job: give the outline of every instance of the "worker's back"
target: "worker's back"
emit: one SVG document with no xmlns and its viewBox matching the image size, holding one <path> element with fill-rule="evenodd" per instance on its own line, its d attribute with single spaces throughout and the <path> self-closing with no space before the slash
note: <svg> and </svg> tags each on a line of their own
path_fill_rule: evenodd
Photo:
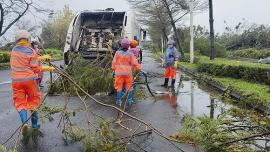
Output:
<svg viewBox="0 0 270 152">
<path fill-rule="evenodd" d="M 37 64 L 32 62 L 36 62 L 36 57 L 32 49 L 27 47 L 16 45 L 13 49 L 11 55 L 10 63 L 11 67 L 11 71 L 12 80 L 15 81 L 26 81 L 33 80 L 37 79 L 37 74 L 36 76 L 35 70 L 39 70 L 34 67 L 33 68 L 32 64 Z"/>
<path fill-rule="evenodd" d="M 112 65 L 115 69 L 115 74 L 118 75 L 132 75 L 132 64 L 133 66 L 132 62 L 134 62 L 132 57 L 133 57 L 132 53 L 128 51 L 127 51 L 120 50 L 116 52 Z"/>
</svg>

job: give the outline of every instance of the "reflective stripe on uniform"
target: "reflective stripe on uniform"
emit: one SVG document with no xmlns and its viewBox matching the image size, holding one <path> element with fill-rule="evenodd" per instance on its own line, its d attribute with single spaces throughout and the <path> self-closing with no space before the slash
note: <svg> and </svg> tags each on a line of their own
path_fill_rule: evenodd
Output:
<svg viewBox="0 0 270 152">
<path fill-rule="evenodd" d="M 115 75 L 118 76 L 125 76 L 132 75 L 132 72 L 115 72 Z"/>
<path fill-rule="evenodd" d="M 133 54 L 131 52 L 127 50 L 127 51 L 120 50 L 116 52 L 116 54 L 127 55 L 127 56 L 131 56 Z"/>
<path fill-rule="evenodd" d="M 114 67 L 119 68 L 132 68 L 132 66 L 128 65 L 117 65 Z"/>
<path fill-rule="evenodd" d="M 31 68 L 29 67 L 12 67 L 13 72 L 14 71 L 18 71 L 31 70 Z"/>
<path fill-rule="evenodd" d="M 14 79 L 13 77 L 12 81 L 15 82 L 21 82 L 35 80 L 39 78 L 36 76 L 35 77 L 25 78 L 20 78 Z"/>
<path fill-rule="evenodd" d="M 29 48 L 20 46 L 15 46 L 12 51 L 19 52 L 23 53 L 27 55 L 32 55 L 33 54 L 33 50 Z"/>
</svg>

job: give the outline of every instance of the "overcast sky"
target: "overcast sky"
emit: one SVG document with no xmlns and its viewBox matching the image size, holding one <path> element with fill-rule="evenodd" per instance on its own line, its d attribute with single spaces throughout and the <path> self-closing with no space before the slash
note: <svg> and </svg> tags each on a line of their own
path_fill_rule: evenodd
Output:
<svg viewBox="0 0 270 152">
<path fill-rule="evenodd" d="M 223 32 L 225 27 L 224 21 L 226 21 L 229 26 L 235 26 L 236 24 L 244 19 L 251 23 L 266 24 L 270 24 L 270 0 L 213 0 L 215 26 L 216 32 Z M 128 10 L 129 6 L 126 0 L 47 0 L 51 2 L 47 3 L 48 7 L 58 10 L 62 8 L 65 5 L 69 5 L 72 9 L 76 11 L 85 10 L 102 9 L 110 7 L 119 10 Z M 208 10 L 204 12 L 196 15 L 194 19 L 195 23 L 208 27 L 209 25 Z M 189 23 L 188 18 L 185 19 L 187 26 Z"/>
<path fill-rule="evenodd" d="M 224 22 L 225 20 L 229 26 L 235 26 L 244 19 L 250 23 L 265 24 L 270 25 L 270 0 L 213 0 L 214 12 L 214 21 L 215 19 L 214 25 L 216 33 L 222 33 L 226 26 Z M 60 10 L 65 6 L 63 5 L 68 5 L 71 9 L 77 12 L 84 10 L 92 10 L 109 8 L 113 8 L 119 11 L 125 11 L 130 10 L 130 6 L 126 0 L 40 0 L 42 3 L 42 7 L 56 10 Z M 209 19 L 208 10 L 195 15 L 194 22 L 195 24 L 199 24 L 209 29 Z M 43 15 L 39 15 L 36 19 L 34 24 L 39 25 L 41 24 L 38 22 L 47 17 Z M 9 30 L 6 34 L 6 38 L 14 38 L 8 35 L 14 35 L 14 30 Z M 189 16 L 185 16 L 187 17 L 183 20 L 184 24 L 188 26 L 189 24 Z M 29 21 L 29 14 L 28 17 L 24 17 Z M 1 38 L 0 41 L 1 44 Z"/>
</svg>

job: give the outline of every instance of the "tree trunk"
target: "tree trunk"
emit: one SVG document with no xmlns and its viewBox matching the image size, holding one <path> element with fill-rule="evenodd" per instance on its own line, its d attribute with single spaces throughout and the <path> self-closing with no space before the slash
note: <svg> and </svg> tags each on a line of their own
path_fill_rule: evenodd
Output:
<svg viewBox="0 0 270 152">
<path fill-rule="evenodd" d="M 171 10 L 167 1 L 168 0 L 163 0 L 163 2 L 167 10 L 168 15 L 172 26 L 173 28 L 174 34 L 175 32 L 176 41 L 178 48 L 179 52 L 180 50 L 181 55 L 184 55 L 180 39 L 181 39 L 178 32 L 177 31 L 176 25 L 172 14 Z"/>
<path fill-rule="evenodd" d="M 213 12 L 213 7 L 212 0 L 209 0 L 209 14 L 210 30 L 210 50 L 211 48 L 210 60 L 214 60 L 215 56 L 215 42 L 214 38 L 215 40 L 214 35 L 214 27 L 213 23 L 214 25 Z"/>
<path fill-rule="evenodd" d="M 168 42 L 168 36 L 167 36 L 165 28 L 163 28 L 162 32 L 163 30 L 163 34 L 166 42 L 167 40 Z"/>
<path fill-rule="evenodd" d="M 3 21 L 4 16 L 4 12 L 1 2 L 0 5 L 0 33 L 2 33 L 2 31 L 4 20 Z"/>
</svg>

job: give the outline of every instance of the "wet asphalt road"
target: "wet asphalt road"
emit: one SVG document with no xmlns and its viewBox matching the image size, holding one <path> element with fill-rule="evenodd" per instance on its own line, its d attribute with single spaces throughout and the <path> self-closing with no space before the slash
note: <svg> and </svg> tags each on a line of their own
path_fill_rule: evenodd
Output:
<svg viewBox="0 0 270 152">
<path fill-rule="evenodd" d="M 129 111 L 133 115 L 151 124 L 159 129 L 168 136 L 176 133 L 181 127 L 182 121 L 186 114 L 191 114 L 196 116 L 200 116 L 204 114 L 209 115 L 209 110 L 208 105 L 210 105 L 210 95 L 198 87 L 194 81 L 183 81 L 184 86 L 180 87 L 178 96 L 176 97 L 167 94 L 157 96 L 155 101 L 145 89 L 145 92 L 147 98 L 137 102 Z M 39 140 L 37 145 L 30 143 L 27 145 L 19 144 L 18 151 L 21 152 L 78 152 L 83 151 L 83 147 L 82 143 L 78 143 L 72 142 L 67 145 L 63 142 L 63 137 L 61 133 L 61 129 L 57 128 L 60 114 L 54 114 L 54 121 L 50 122 L 46 120 L 42 123 L 41 130 L 45 136 Z M 18 113 L 12 106 L 11 87 L 9 82 L 9 70 L 4 71 L 0 71 L 0 143 L 6 140 L 20 124 Z M 142 65 L 144 70 L 148 72 L 150 85 L 151 89 L 154 91 L 168 92 L 168 90 L 163 88 L 159 85 L 163 83 L 163 71 L 159 62 L 154 60 L 151 56 L 153 55 L 147 51 L 145 52 Z M 153 152 L 173 152 L 180 151 L 169 143 L 169 142 L 155 134 L 148 137 L 141 137 L 133 140 L 142 148 L 146 151 Z M 88 107 L 95 112 L 109 119 L 113 120 L 118 113 L 115 111 L 98 105 L 89 99 L 87 99 Z M 51 107 L 60 106 L 64 105 L 65 98 L 58 96 L 48 97 L 45 104 Z M 68 108 L 73 109 L 77 109 L 84 106 L 77 97 L 68 98 Z M 79 125 L 85 122 L 85 112 L 78 112 L 75 117 L 72 117 L 72 122 Z M 139 124 L 124 117 L 124 120 L 123 124 L 132 129 L 137 128 Z M 177 144 L 177 146 L 187 152 L 195 151 L 193 147 L 183 144 Z M 113 104 L 113 97 L 96 97 L 104 102 L 107 102 Z M 130 146 L 128 151 L 143 151 L 137 146 Z M 91 116 L 91 122 L 98 123 L 99 121 L 96 116 Z M 14 145 L 15 141 L 13 138 L 7 145 L 11 149 Z M 119 127 L 118 131 L 124 135 L 128 131 L 124 129 Z M 138 130 L 142 131 L 147 128 L 141 126 Z M 178 84 L 180 73 L 178 73 L 176 87 Z"/>
</svg>

